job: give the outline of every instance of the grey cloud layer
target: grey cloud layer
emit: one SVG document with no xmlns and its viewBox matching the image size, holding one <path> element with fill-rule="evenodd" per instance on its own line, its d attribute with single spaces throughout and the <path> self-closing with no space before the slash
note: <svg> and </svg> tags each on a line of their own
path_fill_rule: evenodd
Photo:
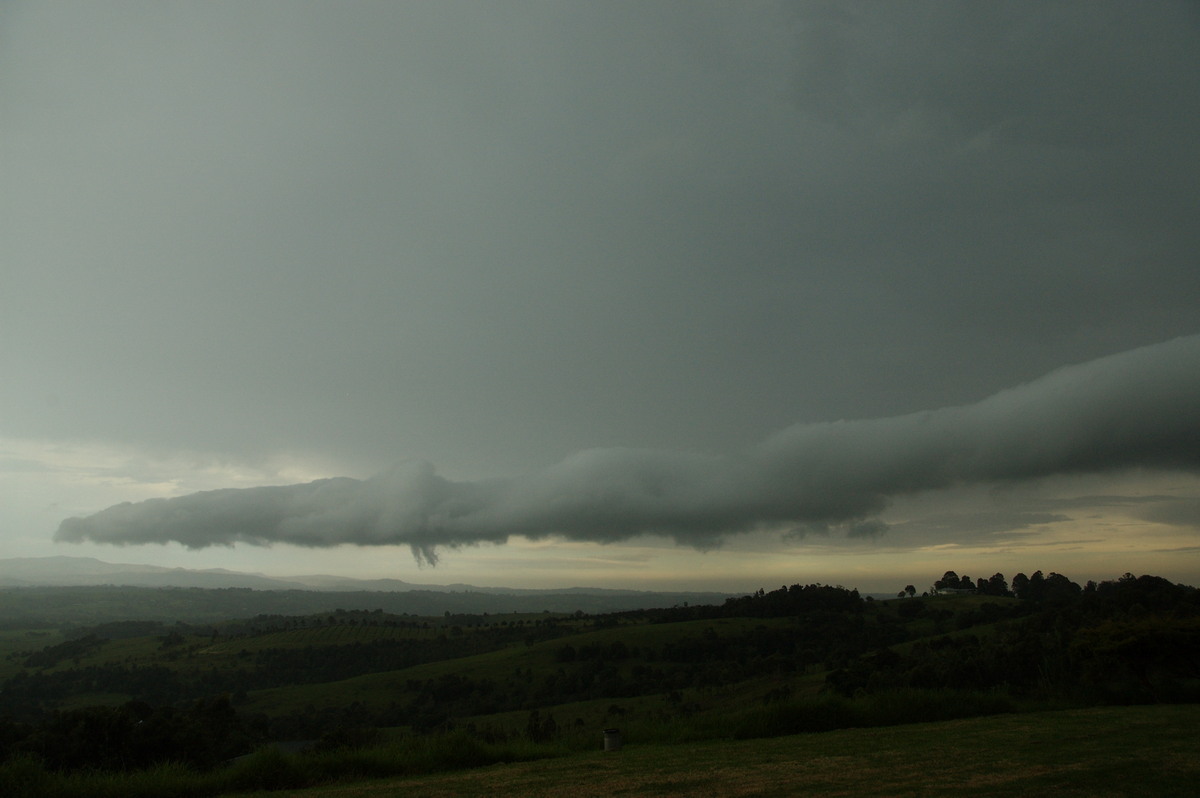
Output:
<svg viewBox="0 0 1200 798">
<path fill-rule="evenodd" d="M 169 451 L 201 449 L 249 460 L 282 452 L 327 453 L 357 477 L 378 471 L 401 451 L 467 477 L 526 472 L 592 445 L 727 452 L 796 421 L 881 418 L 971 402 L 1056 367 L 1200 331 L 1195 253 L 1200 250 L 1200 151 L 1193 145 L 1200 108 L 1200 35 L 1194 3 L 1115 0 L 966 2 L 368 3 L 302 4 L 283 2 L 159 4 L 0 3 L 0 61 L 0 238 L 5 242 L 0 313 L 0 432 L 20 437 L 112 440 Z"/>
<path fill-rule="evenodd" d="M 434 562 L 440 547 L 503 542 L 513 535 L 611 542 L 642 534 L 662 534 L 694 547 L 713 547 L 725 535 L 773 525 L 820 529 L 842 524 L 856 535 L 878 535 L 883 527 L 870 517 L 882 511 L 891 496 L 957 485 L 1139 467 L 1192 470 L 1200 468 L 1200 336 L 1191 336 L 1069 367 L 974 404 L 882 419 L 795 425 L 738 455 L 726 457 L 644 449 L 596 449 L 580 452 L 547 469 L 516 478 L 473 482 L 447 480 L 427 465 L 397 469 L 367 480 L 329 479 L 300 485 L 216 491 L 113 507 L 91 516 L 62 521 L 56 539 L 127 544 L 175 541 L 194 548 L 213 545 L 286 543 L 315 547 L 340 545 L 409 545 L 418 559 Z"/>
</svg>

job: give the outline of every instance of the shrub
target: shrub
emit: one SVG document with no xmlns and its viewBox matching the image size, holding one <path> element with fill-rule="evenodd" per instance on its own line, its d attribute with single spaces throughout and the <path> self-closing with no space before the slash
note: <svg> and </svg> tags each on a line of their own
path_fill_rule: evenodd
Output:
<svg viewBox="0 0 1200 798">
<path fill-rule="evenodd" d="M 864 725 L 881 726 L 938 721 L 1001 714 L 1015 711 L 1015 706 L 1007 695 L 989 692 L 963 690 L 899 689 L 871 695 L 860 700 Z"/>
<path fill-rule="evenodd" d="M 859 709 L 847 701 L 837 697 L 822 700 L 780 704 L 747 713 L 735 727 L 733 733 L 734 739 L 745 739 L 780 736 L 803 733 L 828 731 L 835 729 L 864 725 Z"/>
<path fill-rule="evenodd" d="M 828 731 L 844 728 L 899 725 L 913 723 L 932 722 L 1013 712 L 1016 708 L 1010 698 L 1001 694 L 960 690 L 936 690 L 902 689 L 878 693 L 850 700 L 838 697 L 781 703 L 745 713 L 733 729 L 733 739 L 749 739 Z"/>
<path fill-rule="evenodd" d="M 277 790 L 295 788 L 312 784 L 311 776 L 307 774 L 299 759 L 274 747 L 267 747 L 237 761 L 227 777 L 227 783 L 231 789 L 246 790 Z"/>
<path fill-rule="evenodd" d="M 36 758 L 28 756 L 17 756 L 0 764 L 0 784 L 4 785 L 5 798 L 43 798 L 54 795 L 53 785 L 58 781 Z"/>
</svg>

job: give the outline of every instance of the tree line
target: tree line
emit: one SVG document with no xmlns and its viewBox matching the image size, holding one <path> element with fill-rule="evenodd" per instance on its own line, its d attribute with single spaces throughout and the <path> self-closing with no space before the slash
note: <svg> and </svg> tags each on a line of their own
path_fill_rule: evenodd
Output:
<svg viewBox="0 0 1200 798">
<path fill-rule="evenodd" d="M 953 688 L 977 690 L 1003 690 L 1015 695 L 1108 703 L 1200 701 L 1200 591 L 1156 576 L 1126 574 L 1119 579 L 1081 586 L 1058 574 L 1042 575 L 1040 571 L 1026 579 L 1014 578 L 1011 595 L 1022 600 L 1008 605 L 986 604 L 957 618 L 962 631 L 987 625 L 988 633 L 943 635 L 916 641 L 903 650 L 880 649 L 855 658 L 829 673 L 826 684 L 844 696 L 913 688 Z M 905 599 L 906 614 L 913 619 L 937 609 L 920 599 Z"/>
</svg>

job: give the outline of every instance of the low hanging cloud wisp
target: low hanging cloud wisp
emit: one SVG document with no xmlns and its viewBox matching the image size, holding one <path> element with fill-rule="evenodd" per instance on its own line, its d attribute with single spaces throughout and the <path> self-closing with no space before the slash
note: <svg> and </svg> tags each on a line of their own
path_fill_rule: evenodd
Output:
<svg viewBox="0 0 1200 798">
<path fill-rule="evenodd" d="M 60 541 L 130 544 L 177 542 L 195 549 L 214 545 L 286 543 L 314 548 L 341 545 L 409 545 L 418 561 L 436 563 L 439 548 L 505 542 L 512 535 L 614 543 L 641 534 L 668 535 L 680 543 L 705 548 L 717 545 L 722 537 L 770 525 L 817 528 L 848 524 L 879 532 L 882 525 L 873 519 L 893 496 L 956 485 L 1137 468 L 1200 470 L 1200 334 L 1064 368 L 974 404 L 881 419 L 794 425 L 739 455 L 726 457 L 643 449 L 597 449 L 580 452 L 542 471 L 515 478 L 458 483 L 439 476 L 429 464 L 386 472 L 364 481 L 337 477 L 298 485 L 208 491 L 176 498 L 120 504 L 87 517 L 63 520 L 55 536 Z"/>
</svg>

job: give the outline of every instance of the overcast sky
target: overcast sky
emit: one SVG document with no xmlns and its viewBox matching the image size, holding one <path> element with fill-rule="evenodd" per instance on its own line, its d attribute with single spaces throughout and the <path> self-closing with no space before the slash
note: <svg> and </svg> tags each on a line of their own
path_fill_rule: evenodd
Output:
<svg viewBox="0 0 1200 798">
<path fill-rule="evenodd" d="M 125 562 L 499 585 L 749 589 L 812 581 L 883 590 L 929 584 L 948 568 L 974 576 L 1054 569 L 1079 581 L 1145 572 L 1200 584 L 1200 5 L 1187 2 L 500 2 L 428 3 L 160 2 L 3 3 L 0 17 L 0 557 L 75 555 Z"/>
</svg>

